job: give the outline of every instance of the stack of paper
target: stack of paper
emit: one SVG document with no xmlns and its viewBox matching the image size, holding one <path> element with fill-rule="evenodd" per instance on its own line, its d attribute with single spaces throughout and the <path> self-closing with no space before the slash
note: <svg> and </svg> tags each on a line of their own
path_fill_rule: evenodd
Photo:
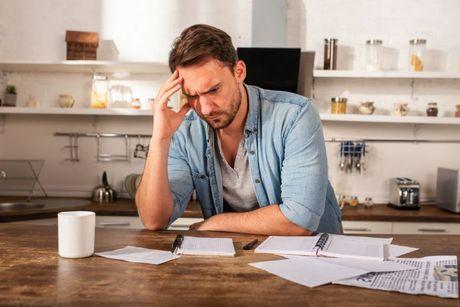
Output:
<svg viewBox="0 0 460 307">
<path fill-rule="evenodd" d="M 276 275 L 280 277 L 305 286 L 314 287 L 326 284 L 344 279 L 362 275 L 371 272 L 382 272 L 411 270 L 415 269 L 415 267 L 390 261 L 362 260 L 352 259 L 317 257 L 292 256 L 288 256 L 289 259 L 251 263 L 250 265 Z"/>
<path fill-rule="evenodd" d="M 171 253 L 172 252 L 136 247 L 131 246 L 127 246 L 120 249 L 105 252 L 95 253 L 98 256 L 131 262 L 140 263 L 144 263 L 158 265 L 168 261 L 173 260 L 180 257 Z"/>
<path fill-rule="evenodd" d="M 233 241 L 231 238 L 210 238 L 198 237 L 184 236 L 181 244 L 177 251 L 178 254 L 197 255 L 224 256 L 234 256 L 236 252 L 234 248 Z"/>
</svg>

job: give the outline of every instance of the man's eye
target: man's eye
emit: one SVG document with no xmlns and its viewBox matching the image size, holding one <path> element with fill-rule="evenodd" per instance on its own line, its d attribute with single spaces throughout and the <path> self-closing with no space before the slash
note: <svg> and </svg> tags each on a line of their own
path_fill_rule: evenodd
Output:
<svg viewBox="0 0 460 307">
<path fill-rule="evenodd" d="M 217 88 L 210 90 L 209 93 L 212 94 L 217 92 L 219 88 Z"/>
</svg>

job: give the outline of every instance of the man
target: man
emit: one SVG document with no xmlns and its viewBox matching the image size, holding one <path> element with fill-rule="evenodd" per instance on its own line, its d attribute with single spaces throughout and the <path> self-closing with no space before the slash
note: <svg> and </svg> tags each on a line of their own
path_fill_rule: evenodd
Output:
<svg viewBox="0 0 460 307">
<path fill-rule="evenodd" d="M 314 232 L 341 233 L 341 217 L 333 189 L 328 181 L 326 152 L 320 119 L 310 100 L 296 94 L 267 90 L 244 84 L 246 73 L 245 63 L 238 59 L 230 37 L 223 31 L 207 25 L 194 25 L 184 30 L 174 43 L 169 56 L 169 64 L 172 75 L 161 88 L 155 100 L 152 138 L 143 176 L 136 194 L 136 202 L 141 219 L 148 229 L 155 230 L 164 228 L 182 215 L 195 189 L 205 220 L 192 226 L 193 230 L 225 231 L 270 235 L 310 235 Z M 168 99 L 180 89 L 188 102 L 176 113 L 167 106 Z"/>
</svg>

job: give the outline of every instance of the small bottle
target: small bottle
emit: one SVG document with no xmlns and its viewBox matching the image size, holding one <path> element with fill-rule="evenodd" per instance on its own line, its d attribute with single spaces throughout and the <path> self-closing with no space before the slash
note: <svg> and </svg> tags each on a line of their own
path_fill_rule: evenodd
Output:
<svg viewBox="0 0 460 307">
<path fill-rule="evenodd" d="M 139 98 L 134 98 L 132 101 L 131 108 L 136 109 L 141 109 L 141 102 Z"/>
<path fill-rule="evenodd" d="M 336 114 L 346 114 L 346 110 L 347 98 L 343 97 L 332 97 L 331 100 L 331 113 Z"/>
<path fill-rule="evenodd" d="M 429 102 L 426 111 L 427 116 L 432 117 L 436 117 L 438 114 L 438 110 L 437 103 L 435 102 Z"/>
<path fill-rule="evenodd" d="M 378 71 L 382 70 L 381 63 L 382 44 L 383 44 L 382 40 L 378 39 L 371 39 L 366 41 L 366 70 L 369 71 Z"/>
<path fill-rule="evenodd" d="M 371 197 L 365 197 L 365 200 L 363 204 L 365 208 L 370 208 L 374 206 L 374 203 Z"/>
<path fill-rule="evenodd" d="M 359 205 L 359 201 L 357 197 L 358 196 L 352 196 L 349 203 L 350 206 L 354 207 L 358 205 Z"/>
<path fill-rule="evenodd" d="M 417 38 L 419 39 L 413 39 L 409 41 L 410 45 L 409 52 L 409 67 L 411 71 L 423 71 L 424 69 L 424 53 L 426 46 L 426 39 L 421 39 Z"/>
<path fill-rule="evenodd" d="M 460 118 L 460 104 L 457 104 L 456 106 L 455 117 L 456 117 Z"/>
<path fill-rule="evenodd" d="M 328 38 L 324 39 L 324 58 L 323 69 L 326 70 L 336 70 L 337 68 L 337 45 L 338 39 L 332 38 Z"/>
</svg>

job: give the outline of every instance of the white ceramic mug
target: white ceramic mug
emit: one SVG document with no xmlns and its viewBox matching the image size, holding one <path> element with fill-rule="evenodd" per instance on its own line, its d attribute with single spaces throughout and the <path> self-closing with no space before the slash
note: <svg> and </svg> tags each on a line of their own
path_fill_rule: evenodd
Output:
<svg viewBox="0 0 460 307">
<path fill-rule="evenodd" d="M 90 211 L 70 211 L 66 212 L 62 212 L 58 213 L 58 244 L 59 256 L 67 258 L 82 258 L 91 256 L 94 252 L 95 230 L 95 213 Z"/>
</svg>

